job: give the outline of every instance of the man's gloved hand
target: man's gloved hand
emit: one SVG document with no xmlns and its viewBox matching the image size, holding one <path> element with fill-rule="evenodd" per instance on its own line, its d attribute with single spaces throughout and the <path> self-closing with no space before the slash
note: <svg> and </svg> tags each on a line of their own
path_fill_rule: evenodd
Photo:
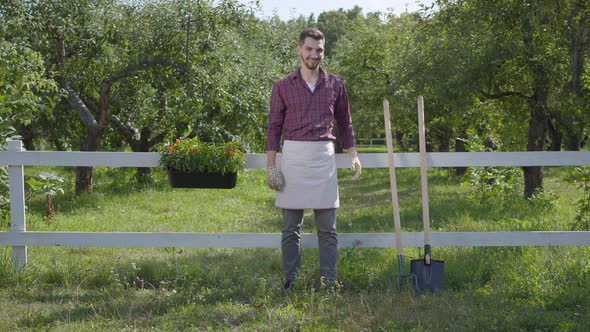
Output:
<svg viewBox="0 0 590 332">
<path fill-rule="evenodd" d="M 349 151 L 349 154 L 351 158 L 351 170 L 355 173 L 353 177 L 354 181 L 360 178 L 362 171 L 362 166 L 360 161 L 358 157 L 358 153 L 354 149 L 353 151 Z"/>
<path fill-rule="evenodd" d="M 271 167 L 267 167 L 267 174 L 266 183 L 269 188 L 276 191 L 282 191 L 282 190 L 284 186 L 284 179 L 282 173 L 276 167 L 272 166 Z"/>
</svg>

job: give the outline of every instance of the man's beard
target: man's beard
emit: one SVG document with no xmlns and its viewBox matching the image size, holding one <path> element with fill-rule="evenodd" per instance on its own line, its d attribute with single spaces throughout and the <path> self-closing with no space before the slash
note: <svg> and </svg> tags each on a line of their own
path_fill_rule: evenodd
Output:
<svg viewBox="0 0 590 332">
<path fill-rule="evenodd" d="M 314 61 L 312 60 L 307 60 L 302 57 L 304 56 L 300 56 L 301 61 L 305 66 L 306 68 L 310 70 L 314 70 L 317 69 L 321 62 L 321 60 Z"/>
</svg>

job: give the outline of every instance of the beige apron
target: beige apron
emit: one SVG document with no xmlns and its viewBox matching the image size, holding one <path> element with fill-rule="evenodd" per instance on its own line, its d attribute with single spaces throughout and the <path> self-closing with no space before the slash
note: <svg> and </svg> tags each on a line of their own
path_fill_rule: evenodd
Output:
<svg viewBox="0 0 590 332">
<path fill-rule="evenodd" d="M 282 192 L 277 192 L 275 206 L 280 208 L 293 209 L 326 209 L 339 207 L 339 198 L 334 146 L 332 141 L 294 141 L 284 140 L 280 168 L 285 180 L 285 186 Z"/>
</svg>

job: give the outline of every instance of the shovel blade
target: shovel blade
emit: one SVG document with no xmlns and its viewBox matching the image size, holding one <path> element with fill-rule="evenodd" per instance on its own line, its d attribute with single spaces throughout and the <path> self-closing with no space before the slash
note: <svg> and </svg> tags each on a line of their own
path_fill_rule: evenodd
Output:
<svg viewBox="0 0 590 332">
<path fill-rule="evenodd" d="M 411 274 L 415 275 L 417 280 L 416 285 L 418 291 L 424 291 L 428 290 L 434 292 L 438 290 L 443 288 L 444 280 L 444 261 L 436 260 L 430 260 L 430 264 L 426 264 L 425 259 L 419 259 L 417 260 L 412 260 L 410 264 L 410 268 Z"/>
</svg>

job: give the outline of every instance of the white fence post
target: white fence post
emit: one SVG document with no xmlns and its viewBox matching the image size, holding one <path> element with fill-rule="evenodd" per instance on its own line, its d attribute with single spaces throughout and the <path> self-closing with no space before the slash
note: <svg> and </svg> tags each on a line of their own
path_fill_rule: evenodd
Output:
<svg viewBox="0 0 590 332">
<path fill-rule="evenodd" d="M 8 165 L 9 183 L 11 227 L 11 232 L 26 232 L 25 207 L 24 184 L 24 169 L 22 165 Z M 27 263 L 27 246 L 12 246 L 12 259 L 16 269 L 19 270 L 25 267 Z M 14 152 L 19 151 L 23 151 L 22 141 L 18 140 L 8 140 L 7 143 L 8 147 L 8 151 Z"/>
</svg>

